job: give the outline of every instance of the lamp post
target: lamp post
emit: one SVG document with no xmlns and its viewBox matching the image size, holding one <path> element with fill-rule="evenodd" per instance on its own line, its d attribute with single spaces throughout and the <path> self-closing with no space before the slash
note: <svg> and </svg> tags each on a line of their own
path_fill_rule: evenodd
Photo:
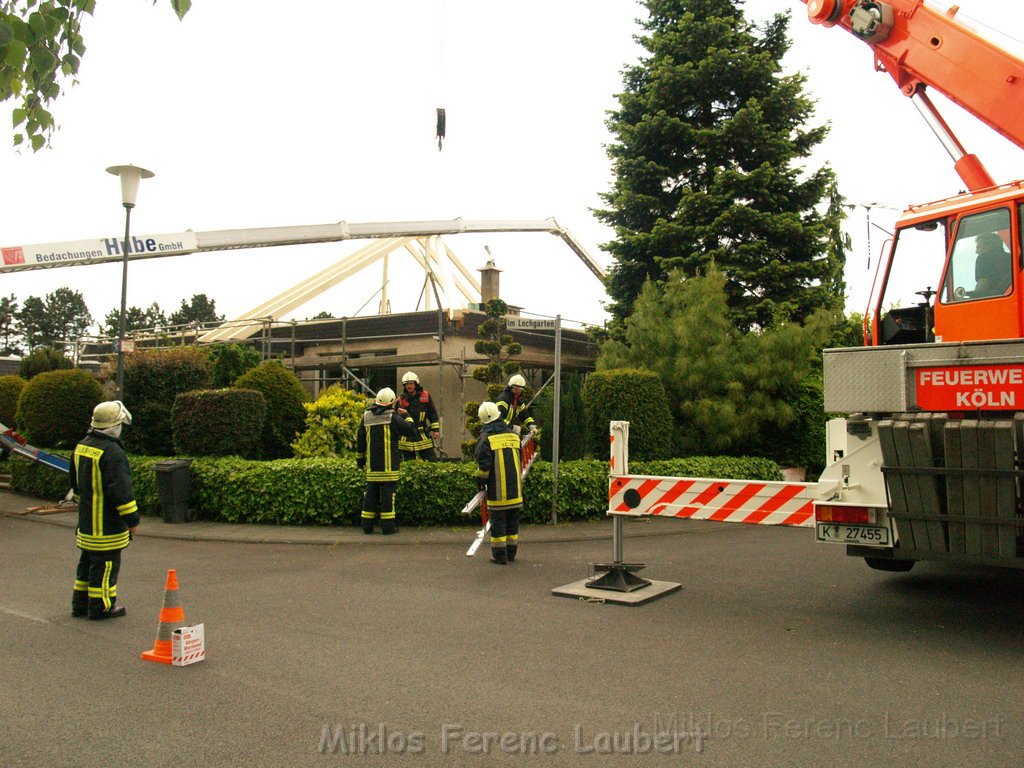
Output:
<svg viewBox="0 0 1024 768">
<path fill-rule="evenodd" d="M 130 164 L 107 167 L 107 172 L 120 178 L 122 203 L 126 212 L 122 260 L 123 265 L 117 353 L 117 371 L 116 378 L 118 398 L 124 400 L 124 338 L 126 330 L 126 295 L 128 268 L 128 258 L 131 250 L 130 229 L 130 213 L 135 204 L 140 179 L 154 177 L 154 172 Z"/>
</svg>

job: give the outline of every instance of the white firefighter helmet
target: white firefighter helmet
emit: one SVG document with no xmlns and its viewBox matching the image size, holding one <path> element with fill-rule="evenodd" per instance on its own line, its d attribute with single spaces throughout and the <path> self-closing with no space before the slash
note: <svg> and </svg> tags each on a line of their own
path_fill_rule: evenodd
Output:
<svg viewBox="0 0 1024 768">
<path fill-rule="evenodd" d="M 481 403 L 478 409 L 478 417 L 481 423 L 486 424 L 490 423 L 497 419 L 500 414 L 497 406 L 494 402 L 486 401 Z"/>
<path fill-rule="evenodd" d="M 391 405 L 395 402 L 396 398 L 395 392 L 390 387 L 384 387 L 377 392 L 375 403 L 378 405 L 387 406 Z"/>
<path fill-rule="evenodd" d="M 91 427 L 97 429 L 106 429 L 121 424 L 131 424 L 132 418 L 130 413 L 120 400 L 102 402 L 95 406 L 92 417 L 91 423 Z"/>
<path fill-rule="evenodd" d="M 511 377 L 509 381 L 509 386 L 515 386 L 524 387 L 526 386 L 526 382 L 523 376 L 519 374 L 516 374 Z"/>
<path fill-rule="evenodd" d="M 412 382 L 419 383 L 419 378 L 414 372 L 410 371 L 403 374 L 402 381 L 403 385 L 411 381 Z"/>
</svg>

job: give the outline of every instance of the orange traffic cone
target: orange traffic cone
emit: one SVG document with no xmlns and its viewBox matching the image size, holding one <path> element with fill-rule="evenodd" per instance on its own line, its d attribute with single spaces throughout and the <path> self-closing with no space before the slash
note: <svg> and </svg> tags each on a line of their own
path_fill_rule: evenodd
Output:
<svg viewBox="0 0 1024 768">
<path fill-rule="evenodd" d="M 142 659 L 153 661 L 166 664 L 171 664 L 171 639 L 173 629 L 184 624 L 184 612 L 178 596 L 178 583 L 175 569 L 169 569 L 167 575 L 163 605 L 160 614 L 158 633 L 152 650 L 146 651 L 141 654 Z"/>
</svg>

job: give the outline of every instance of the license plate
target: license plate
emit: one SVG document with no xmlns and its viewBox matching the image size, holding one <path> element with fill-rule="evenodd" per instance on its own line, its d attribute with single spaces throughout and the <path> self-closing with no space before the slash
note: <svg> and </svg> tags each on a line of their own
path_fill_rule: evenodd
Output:
<svg viewBox="0 0 1024 768">
<path fill-rule="evenodd" d="M 826 523 L 819 522 L 816 526 L 816 539 L 823 542 L 883 546 L 890 546 L 889 529 L 883 526 L 861 525 Z"/>
</svg>

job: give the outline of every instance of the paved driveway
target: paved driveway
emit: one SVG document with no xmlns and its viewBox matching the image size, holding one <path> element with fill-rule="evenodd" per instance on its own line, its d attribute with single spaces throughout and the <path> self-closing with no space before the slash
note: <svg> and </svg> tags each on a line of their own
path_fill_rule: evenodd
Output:
<svg viewBox="0 0 1024 768">
<path fill-rule="evenodd" d="M 490 765 L 517 762 L 553 766 L 621 765 L 806 766 L 1008 766 L 1024 755 L 1021 652 L 1024 623 L 1024 589 L 1017 574 L 960 573 L 925 567 L 906 575 L 881 575 L 813 540 L 808 530 L 672 521 L 647 523 L 658 536 L 626 541 L 626 559 L 646 561 L 651 578 L 682 582 L 683 590 L 639 608 L 587 603 L 549 595 L 551 589 L 586 576 L 588 563 L 609 558 L 608 541 L 523 542 L 521 561 L 504 568 L 464 556 L 466 540 L 399 546 L 306 546 L 138 538 L 125 555 L 120 592 L 129 616 L 101 624 L 70 618 L 67 611 L 76 555 L 70 530 L 21 519 L 0 518 L 0 687 L 0 764 L 7 766 L 104 766 Z M 177 568 L 187 621 L 206 623 L 209 659 L 190 668 L 173 668 L 142 661 L 137 655 L 152 646 L 167 568 Z"/>
</svg>

